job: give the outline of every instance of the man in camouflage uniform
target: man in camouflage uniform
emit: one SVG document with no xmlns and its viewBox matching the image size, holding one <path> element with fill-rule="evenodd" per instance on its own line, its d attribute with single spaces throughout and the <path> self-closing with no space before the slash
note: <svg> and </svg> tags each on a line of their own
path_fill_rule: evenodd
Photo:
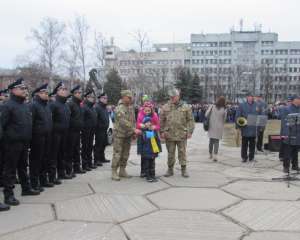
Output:
<svg viewBox="0 0 300 240">
<path fill-rule="evenodd" d="M 126 178 L 130 178 L 125 169 L 126 167 L 129 156 L 131 144 L 131 139 L 140 131 L 135 129 L 135 117 L 134 108 L 132 105 L 132 93 L 128 90 L 123 90 L 121 93 L 121 98 L 115 112 L 114 135 L 113 148 L 112 171 L 112 180 L 119 181 L 121 177 Z M 119 175 L 117 171 L 120 167 Z"/>
<path fill-rule="evenodd" d="M 186 151 L 187 139 L 191 138 L 193 131 L 195 126 L 191 108 L 186 104 L 180 101 L 180 92 L 176 89 L 172 89 L 169 91 L 170 101 L 162 107 L 162 111 L 160 116 L 161 132 L 161 137 L 165 139 L 167 149 L 168 153 L 168 172 L 163 176 L 168 177 L 175 175 L 173 170 L 175 162 L 175 157 L 176 145 L 178 150 L 178 156 L 179 162 L 181 166 L 181 172 L 183 177 L 187 178 L 189 176 L 186 170 Z"/>
</svg>

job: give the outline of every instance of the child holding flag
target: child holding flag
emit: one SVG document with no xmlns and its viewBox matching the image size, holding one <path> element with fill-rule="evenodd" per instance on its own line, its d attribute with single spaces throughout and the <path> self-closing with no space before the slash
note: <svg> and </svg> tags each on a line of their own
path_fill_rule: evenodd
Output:
<svg viewBox="0 0 300 240">
<path fill-rule="evenodd" d="M 157 182 L 157 180 L 155 176 L 155 159 L 161 151 L 161 145 L 159 137 L 157 131 L 153 128 L 151 120 L 151 117 L 147 116 L 143 119 L 143 124 L 142 133 L 138 140 L 138 152 L 144 160 L 144 168 L 147 182 Z"/>
</svg>

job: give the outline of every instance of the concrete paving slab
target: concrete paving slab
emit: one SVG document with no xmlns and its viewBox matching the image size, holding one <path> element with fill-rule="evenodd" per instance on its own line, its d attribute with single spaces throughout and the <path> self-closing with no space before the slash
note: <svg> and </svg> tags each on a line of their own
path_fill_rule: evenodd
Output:
<svg viewBox="0 0 300 240">
<path fill-rule="evenodd" d="M 300 233 L 296 233 L 280 232 L 254 232 L 242 239 L 244 240 L 272 240 L 299 240 L 300 238 Z"/>
<path fill-rule="evenodd" d="M 23 229 L 35 225 L 54 220 L 54 213 L 52 209 L 51 205 L 45 204 L 23 204 L 15 207 L 12 207 L 10 211 L 2 212 L 0 214 L 0 235 Z"/>
<path fill-rule="evenodd" d="M 258 200 L 246 200 L 236 205 L 223 211 L 223 213 L 246 225 L 252 229 L 256 231 L 300 231 L 300 202 L 288 201 L 280 201 Z"/>
<path fill-rule="evenodd" d="M 182 211 L 163 210 L 163 211 L 156 212 L 142 217 L 129 222 L 123 223 L 122 226 L 129 237 L 130 240 L 152 240 L 156 239 L 163 240 L 197 240 L 201 239 L 210 240 L 237 240 L 242 235 L 244 231 L 241 227 L 226 220 L 225 218 L 212 213 L 204 212 Z"/>
<path fill-rule="evenodd" d="M 124 234 L 119 227 L 115 226 L 111 224 L 91 223 L 77 222 L 66 222 L 56 221 L 50 223 L 44 224 L 27 229 L 0 237 L 0 240 L 57 240 L 97 240 L 101 239 L 110 240 L 127 240 Z"/>
<path fill-rule="evenodd" d="M 171 188 L 166 190 L 155 193 L 147 196 L 148 198 L 162 209 L 172 209 L 195 210 L 203 210 L 216 211 L 221 209 L 225 207 L 240 201 L 240 199 L 224 192 L 218 189 L 192 188 Z"/>
<path fill-rule="evenodd" d="M 180 171 L 176 171 L 174 176 L 166 178 L 167 177 L 163 177 L 162 180 L 173 186 L 186 187 L 218 187 L 226 184 L 230 182 L 230 179 L 225 176 L 222 174 L 217 172 L 199 171 L 189 171 L 190 178 L 183 178 L 181 175 Z"/>
<path fill-rule="evenodd" d="M 286 183 L 282 182 L 273 182 L 251 181 L 238 181 L 225 186 L 223 189 L 236 195 L 240 196 L 245 199 L 262 199 L 268 200 L 266 199 L 273 200 L 296 200 L 300 199 L 300 187 L 288 188 Z"/>
<path fill-rule="evenodd" d="M 157 209 L 147 200 L 147 199 L 141 196 L 125 195 L 120 195 L 98 194 L 94 195 L 77 199 L 60 202 L 55 204 L 57 215 L 59 220 L 75 220 L 79 221 L 100 222 L 119 222 L 123 221 L 140 216 L 153 211 Z"/>
<path fill-rule="evenodd" d="M 228 176 L 228 177 L 244 179 L 253 179 L 272 180 L 273 177 L 274 178 L 281 177 L 282 175 L 282 173 L 276 170 L 268 168 L 260 168 L 252 167 L 252 166 L 248 164 L 248 167 L 235 167 L 227 169 L 223 171 L 223 174 Z"/>
<path fill-rule="evenodd" d="M 95 192 L 100 193 L 109 193 L 124 194 L 143 195 L 164 189 L 168 188 L 170 186 L 164 182 L 159 180 L 158 182 L 154 183 L 150 183 L 146 181 L 146 179 L 138 177 L 133 177 L 135 178 L 127 179 L 123 179 L 119 182 L 113 181 L 109 178 L 101 181 L 95 182 L 91 182 L 91 185 Z"/>
</svg>

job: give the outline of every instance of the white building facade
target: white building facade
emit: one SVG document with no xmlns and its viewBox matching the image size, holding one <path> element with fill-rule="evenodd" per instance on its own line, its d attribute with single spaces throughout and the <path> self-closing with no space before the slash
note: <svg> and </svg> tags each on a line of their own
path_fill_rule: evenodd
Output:
<svg viewBox="0 0 300 240">
<path fill-rule="evenodd" d="M 190 43 L 154 44 L 154 50 L 149 52 L 139 53 L 132 51 L 122 51 L 114 46 L 107 46 L 105 52 L 105 68 L 109 69 L 113 67 L 118 70 L 122 79 L 132 85 L 134 82 L 137 90 L 144 92 L 150 89 L 160 88 L 166 85 L 173 84 L 176 78 L 176 70 L 180 67 L 187 67 L 194 73 L 198 74 L 200 78 L 200 84 L 202 88 L 204 100 L 212 101 L 218 96 L 223 95 L 233 101 L 244 95 L 248 90 L 254 94 L 261 94 L 270 102 L 281 100 L 292 94 L 300 94 L 300 42 L 282 42 L 278 41 L 278 34 L 274 33 L 264 33 L 260 31 L 231 31 L 230 33 L 218 34 L 191 34 L 191 38 Z"/>
</svg>

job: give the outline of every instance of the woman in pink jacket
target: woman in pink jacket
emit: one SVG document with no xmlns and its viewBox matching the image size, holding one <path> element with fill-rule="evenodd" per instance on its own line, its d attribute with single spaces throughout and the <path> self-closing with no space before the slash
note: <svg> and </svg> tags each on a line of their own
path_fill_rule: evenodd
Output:
<svg viewBox="0 0 300 240">
<path fill-rule="evenodd" d="M 152 118 L 151 119 L 152 130 L 158 131 L 159 133 L 160 127 L 160 123 L 159 118 L 157 114 L 154 110 L 154 108 L 153 104 L 147 101 L 148 102 L 145 102 L 143 106 L 140 108 L 137 119 L 137 123 L 136 128 L 140 130 L 143 130 L 145 127 L 143 123 L 143 119 L 147 116 Z M 146 176 L 145 171 L 145 161 L 142 156 L 141 159 L 141 172 L 140 176 L 143 177 L 145 177 Z"/>
</svg>

